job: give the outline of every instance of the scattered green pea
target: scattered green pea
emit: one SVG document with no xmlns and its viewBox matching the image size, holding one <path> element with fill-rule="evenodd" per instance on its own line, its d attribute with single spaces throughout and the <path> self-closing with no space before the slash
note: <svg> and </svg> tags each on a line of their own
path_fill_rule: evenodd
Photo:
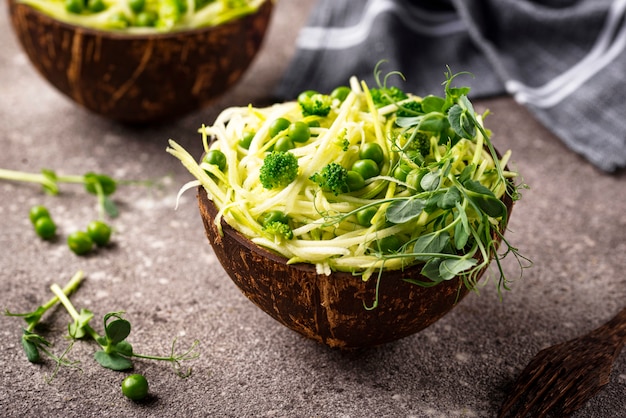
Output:
<svg viewBox="0 0 626 418">
<path fill-rule="evenodd" d="M 136 15 L 135 22 L 135 26 L 146 27 L 151 27 L 155 26 L 157 19 L 158 21 L 158 16 L 156 12 L 148 10 L 149 11 L 142 11 Z"/>
<path fill-rule="evenodd" d="M 357 172 L 352 170 L 348 170 L 347 174 L 346 181 L 349 191 L 354 191 L 362 189 L 365 185 L 365 181 L 361 174 Z"/>
<path fill-rule="evenodd" d="M 226 167 L 227 162 L 225 154 L 222 151 L 214 149 L 216 150 L 210 150 L 205 156 L 203 160 L 209 164 L 216 165 L 220 171 L 223 171 Z"/>
<path fill-rule="evenodd" d="M 421 186 L 421 181 L 424 176 L 428 171 L 427 169 L 413 169 L 407 174 L 406 179 L 406 183 L 412 188 L 418 191 L 423 191 L 423 188 Z"/>
<path fill-rule="evenodd" d="M 282 118 L 278 118 L 271 123 L 269 129 L 269 134 L 272 139 L 274 137 L 289 127 L 291 123 L 288 119 L 284 118 L 280 117 Z"/>
<path fill-rule="evenodd" d="M 249 149 L 250 146 L 253 139 L 255 135 L 255 132 L 246 132 L 242 137 L 239 142 L 240 146 L 245 149 Z"/>
<path fill-rule="evenodd" d="M 305 90 L 299 94 L 297 100 L 298 102 L 305 101 L 310 97 L 316 94 L 319 94 L 319 92 L 314 90 Z"/>
<path fill-rule="evenodd" d="M 37 220 L 43 217 L 50 217 L 49 211 L 48 210 L 45 206 L 41 205 L 37 205 L 30 208 L 29 215 L 30 221 L 34 224 L 35 224 Z"/>
<path fill-rule="evenodd" d="M 277 210 L 272 210 L 264 213 L 260 220 L 261 225 L 265 225 L 269 224 L 273 222 L 278 222 L 286 224 L 290 223 L 289 222 L 289 218 L 286 214 L 281 211 Z"/>
<path fill-rule="evenodd" d="M 401 181 L 406 181 L 408 173 L 411 171 L 411 168 L 406 165 L 402 164 L 400 164 L 394 169 L 393 173 L 393 177 Z"/>
<path fill-rule="evenodd" d="M 145 4 L 145 0 L 128 0 L 128 5 L 131 10 L 135 13 L 139 13 L 144 10 Z"/>
<path fill-rule="evenodd" d="M 309 125 L 301 121 L 297 121 L 290 124 L 288 128 L 288 134 L 287 132 L 288 137 L 292 139 L 294 142 L 303 143 L 309 140 L 311 134 L 310 131 Z"/>
<path fill-rule="evenodd" d="M 377 143 L 370 142 L 364 144 L 359 151 L 359 155 L 361 159 L 368 159 L 373 160 L 377 164 L 382 164 L 384 157 L 384 153 L 382 147 Z"/>
<path fill-rule="evenodd" d="M 87 3 L 87 7 L 89 11 L 93 13 L 97 13 L 102 11 L 106 9 L 106 5 L 103 0 L 88 0 Z"/>
<path fill-rule="evenodd" d="M 375 206 L 370 206 L 359 210 L 356 214 L 357 221 L 361 226 L 366 227 L 371 226 L 371 222 L 373 217 L 374 217 L 378 210 Z"/>
<path fill-rule="evenodd" d="M 101 247 L 105 246 L 109 243 L 112 230 L 110 226 L 104 222 L 96 220 L 89 223 L 87 227 L 87 233 L 91 239 L 96 245 Z"/>
<path fill-rule="evenodd" d="M 125 378 L 122 382 L 121 386 L 122 392 L 126 397 L 134 401 L 142 400 L 148 395 L 149 385 L 147 380 L 144 375 L 138 374 L 131 374 Z"/>
<path fill-rule="evenodd" d="M 379 175 L 380 171 L 379 167 L 374 160 L 368 159 L 360 159 L 353 163 L 352 170 L 358 173 L 366 180 L 372 177 Z"/>
<path fill-rule="evenodd" d="M 52 219 L 48 216 L 43 216 L 36 220 L 34 225 L 36 234 L 43 239 L 46 240 L 52 239 L 56 234 L 56 225 Z"/>
<path fill-rule="evenodd" d="M 78 14 L 82 12 L 84 7 L 84 2 L 81 0 L 65 0 L 65 7 L 68 12 Z"/>
<path fill-rule="evenodd" d="M 67 243 L 69 247 L 75 254 L 80 255 L 84 255 L 91 251 L 93 247 L 93 242 L 90 236 L 86 232 L 82 231 L 76 231 L 68 236 Z"/>
<path fill-rule="evenodd" d="M 274 150 L 277 151 L 286 152 L 296 147 L 295 146 L 295 145 L 291 138 L 287 137 L 280 137 L 276 142 L 274 146 Z"/>
<path fill-rule="evenodd" d="M 344 86 L 339 86 L 332 91 L 330 95 L 332 99 L 337 99 L 342 102 L 343 102 L 351 91 L 350 87 Z"/>
<path fill-rule="evenodd" d="M 397 252 L 403 244 L 402 240 L 395 235 L 391 235 L 381 239 L 377 241 L 377 246 L 379 251 L 383 253 L 390 253 Z"/>
</svg>

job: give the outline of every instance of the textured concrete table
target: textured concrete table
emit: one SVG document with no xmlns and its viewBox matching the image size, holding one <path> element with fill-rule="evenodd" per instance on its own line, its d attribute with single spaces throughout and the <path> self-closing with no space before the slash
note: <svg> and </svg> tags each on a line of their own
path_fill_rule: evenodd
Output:
<svg viewBox="0 0 626 418">
<path fill-rule="evenodd" d="M 508 97 L 478 102 L 478 110 L 491 109 L 494 114 L 487 120 L 500 149 L 512 148 L 514 164 L 531 188 L 514 210 L 508 238 L 535 263 L 500 301 L 494 286 L 486 285 L 479 295 L 471 294 L 450 314 L 420 334 L 381 347 L 349 353 L 330 350 L 304 339 L 278 324 L 244 298 L 220 268 L 205 238 L 193 191 L 184 195 L 175 211 L 177 189 L 192 177 L 164 148 L 171 137 L 199 156 L 201 147 L 196 130 L 203 123 L 210 123 L 223 106 L 266 103 L 293 50 L 293 42 L 312 1 L 279 1 L 267 43 L 242 83 L 212 107 L 171 124 L 130 129 L 85 112 L 55 91 L 34 72 L 10 31 L 5 7 L 0 14 L 0 167 L 35 172 L 45 167 L 64 173 L 103 172 L 119 178 L 160 180 L 159 187 L 123 186 L 116 196 L 121 215 L 113 221 L 115 245 L 86 257 L 73 256 L 62 242 L 43 242 L 35 237 L 26 214 L 32 204 L 47 204 L 58 223 L 61 236 L 82 227 L 95 216 L 94 199 L 75 186 L 64 187 L 61 196 L 45 196 L 37 186 L 0 181 L 0 308 L 23 312 L 49 299 L 51 283 L 65 283 L 79 268 L 86 272 L 86 280 L 72 299 L 76 306 L 91 309 L 100 319 L 107 311 L 124 310 L 134 326 L 130 339 L 137 351 L 167 354 L 174 336 L 183 347 L 199 338 L 201 357 L 193 362 L 193 375 L 182 381 L 167 364 L 137 360 L 135 370 L 148 376 L 152 394 L 146 402 L 136 404 L 122 397 L 119 386 L 126 373 L 108 371 L 93 363 L 93 344 L 77 343 L 68 357 L 80 361 L 80 370 L 62 368 L 50 384 L 45 379 L 53 373 L 53 363 L 28 364 L 20 346 L 21 320 L 0 316 L 0 416 L 127 417 L 222 416 L 367 417 L 390 416 L 439 417 L 489 417 L 495 414 L 514 378 L 540 348 L 583 334 L 613 316 L 626 302 L 626 173 L 602 174 L 568 149 Z M 626 409 L 626 354 L 617 360 L 609 385 L 578 413 L 578 417 L 624 417 Z M 60 338 L 70 318 L 60 309 L 45 317 L 46 333 L 54 340 L 56 353 L 67 344 Z M 516 264 L 509 259 L 504 267 L 514 276 Z"/>
</svg>

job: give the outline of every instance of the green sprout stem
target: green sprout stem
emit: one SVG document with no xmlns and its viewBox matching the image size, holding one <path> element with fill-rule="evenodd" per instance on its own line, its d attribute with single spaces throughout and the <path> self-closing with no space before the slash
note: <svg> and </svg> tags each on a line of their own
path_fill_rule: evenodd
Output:
<svg viewBox="0 0 626 418">
<path fill-rule="evenodd" d="M 13 314 L 6 310 L 5 315 L 10 316 L 17 316 L 24 317 L 28 324 L 25 330 L 32 333 L 43 315 L 60 301 L 58 295 L 56 295 L 32 312 L 21 314 Z M 73 293 L 79 286 L 84 278 L 84 274 L 83 271 L 77 271 L 67 284 L 63 288 L 59 288 L 59 294 L 67 299 L 67 295 Z"/>
<path fill-rule="evenodd" d="M 80 315 L 71 302 L 68 297 L 64 294 L 62 290 L 57 284 L 53 284 L 50 288 L 52 292 L 56 295 L 60 302 L 65 308 L 72 318 L 76 322 L 80 321 Z M 86 324 L 83 328 L 87 334 L 95 340 L 97 340 L 100 336 L 92 327 Z"/>
<path fill-rule="evenodd" d="M 5 169 L 0 169 L 0 179 L 35 183 L 42 185 L 48 190 L 57 190 L 57 184 L 44 174 L 43 173 L 32 173 L 13 170 Z M 66 175 L 64 176 L 58 176 L 55 178 L 56 182 L 71 183 L 76 183 L 81 184 L 85 182 L 83 176 L 71 175 Z"/>
</svg>

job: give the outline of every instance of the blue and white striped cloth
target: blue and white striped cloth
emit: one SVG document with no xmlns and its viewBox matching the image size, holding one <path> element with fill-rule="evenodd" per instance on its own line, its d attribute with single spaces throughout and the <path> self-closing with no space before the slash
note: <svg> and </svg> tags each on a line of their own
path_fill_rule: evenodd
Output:
<svg viewBox="0 0 626 418">
<path fill-rule="evenodd" d="M 306 26 L 300 31 L 295 55 L 278 87 L 277 96 L 281 99 L 292 99 L 305 88 L 328 92 L 337 86 L 346 84 L 352 74 L 374 86 L 373 70 L 379 61 L 386 60 L 383 71 L 401 71 L 407 79 L 398 86 L 419 95 L 443 93 L 441 85 L 447 65 L 454 72 L 469 71 L 476 77 L 463 77 L 462 82 L 472 88 L 471 99 L 509 93 L 570 147 L 601 169 L 610 173 L 626 166 L 626 0 L 443 0 L 435 2 L 427 0 L 318 0 Z"/>
</svg>

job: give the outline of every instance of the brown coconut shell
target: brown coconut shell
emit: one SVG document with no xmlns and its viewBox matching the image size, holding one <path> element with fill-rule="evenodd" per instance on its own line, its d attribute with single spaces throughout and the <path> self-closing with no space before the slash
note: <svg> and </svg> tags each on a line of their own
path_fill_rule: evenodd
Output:
<svg viewBox="0 0 626 418">
<path fill-rule="evenodd" d="M 253 243 L 222 220 L 223 236 L 219 232 L 214 220 L 218 210 L 208 198 L 204 188 L 198 187 L 198 199 L 200 212 L 208 239 L 217 257 L 228 274 L 244 295 L 264 311 L 282 324 L 308 338 L 329 346 L 344 349 L 353 349 L 378 345 L 400 339 L 422 330 L 437 321 L 457 305 L 469 293 L 467 288 L 458 277 L 427 288 L 409 283 L 403 279 L 430 280 L 420 274 L 421 264 L 403 270 L 385 271 L 380 280 L 378 308 L 366 310 L 364 305 L 371 306 L 376 298 L 377 275 L 364 283 L 361 277 L 344 272 L 334 272 L 330 275 L 319 275 L 312 264 L 287 264 L 287 259 Z M 503 199 L 510 215 L 514 203 L 506 193 Z"/>
<path fill-rule="evenodd" d="M 266 0 L 256 13 L 218 26 L 160 34 L 131 35 L 112 31 L 95 30 L 64 23 L 15 0 L 8 0 L 11 24 L 23 49 L 39 73 L 60 91 L 82 106 L 105 117 L 126 122 L 142 123 L 177 117 L 206 106 L 233 86 L 242 76 L 259 50 L 267 29 L 273 7 L 273 0 Z"/>
</svg>

